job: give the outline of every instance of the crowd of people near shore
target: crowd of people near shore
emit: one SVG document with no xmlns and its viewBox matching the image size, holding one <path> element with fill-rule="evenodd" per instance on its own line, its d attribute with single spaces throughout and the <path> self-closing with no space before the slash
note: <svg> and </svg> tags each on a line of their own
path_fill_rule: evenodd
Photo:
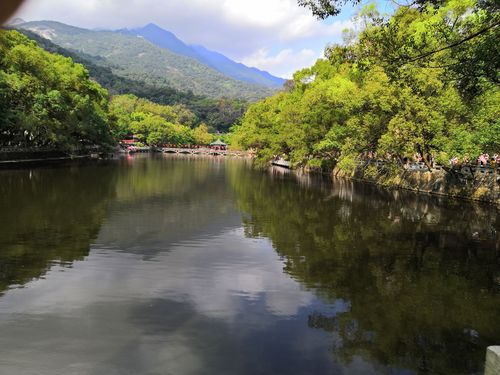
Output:
<svg viewBox="0 0 500 375">
<path fill-rule="evenodd" d="M 483 153 L 476 158 L 471 159 L 466 156 L 460 158 L 456 156 L 450 159 L 449 160 L 449 165 L 453 168 L 460 168 L 464 166 L 490 167 L 494 169 L 500 168 L 500 153 L 496 153 L 491 156 L 487 153 Z M 435 158 L 432 154 L 428 154 L 425 159 L 420 153 L 416 153 L 411 157 L 403 157 L 403 163 L 406 168 L 412 165 L 420 165 L 424 164 L 428 165 L 432 168 L 434 168 L 436 163 Z M 374 160 L 379 160 L 379 157 L 376 152 L 370 151 L 363 155 L 363 159 Z M 391 159 L 391 155 L 387 155 L 381 160 L 386 160 Z"/>
<path fill-rule="evenodd" d="M 475 162 L 471 162 L 468 157 L 464 157 L 461 161 L 458 157 L 454 157 L 449 160 L 449 164 L 453 167 L 456 167 L 474 165 L 481 167 L 485 167 L 500 168 L 500 154 L 495 153 L 492 157 L 487 153 L 483 153 L 475 159 Z"/>
</svg>

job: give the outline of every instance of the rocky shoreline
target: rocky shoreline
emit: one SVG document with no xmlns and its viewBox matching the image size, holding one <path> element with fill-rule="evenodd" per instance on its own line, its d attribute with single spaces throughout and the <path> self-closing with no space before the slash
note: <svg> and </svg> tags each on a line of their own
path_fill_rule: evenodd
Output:
<svg viewBox="0 0 500 375">
<path fill-rule="evenodd" d="M 411 169 L 403 169 L 399 166 L 390 164 L 364 163 L 359 165 L 352 174 L 348 174 L 336 167 L 332 171 L 332 177 L 349 178 L 375 184 L 389 188 L 403 189 L 428 194 L 444 196 L 455 198 L 489 203 L 500 207 L 500 175 L 496 169 L 478 167 L 456 170 L 434 169 L 430 171 L 426 169 L 419 170 Z"/>
</svg>

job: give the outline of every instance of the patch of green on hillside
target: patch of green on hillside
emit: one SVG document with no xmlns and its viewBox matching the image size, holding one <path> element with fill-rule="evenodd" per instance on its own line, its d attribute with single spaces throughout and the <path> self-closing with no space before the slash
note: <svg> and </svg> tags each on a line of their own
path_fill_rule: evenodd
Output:
<svg viewBox="0 0 500 375">
<path fill-rule="evenodd" d="M 267 87 L 245 83 L 228 77 L 221 73 L 191 58 L 179 55 L 154 45 L 143 38 L 118 32 L 108 31 L 95 31 L 78 28 L 51 21 L 38 21 L 21 24 L 15 27 L 29 30 L 38 34 L 64 48 L 94 56 L 94 63 L 111 69 L 114 74 L 137 81 L 141 81 L 153 87 L 163 87 L 174 88 L 180 91 L 213 98 L 228 97 L 246 99 L 251 101 L 268 96 L 276 91 Z"/>
</svg>

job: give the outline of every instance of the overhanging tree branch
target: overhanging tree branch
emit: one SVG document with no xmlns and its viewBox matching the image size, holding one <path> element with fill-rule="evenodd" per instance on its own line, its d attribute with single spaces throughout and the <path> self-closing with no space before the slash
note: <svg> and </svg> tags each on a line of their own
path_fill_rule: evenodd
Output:
<svg viewBox="0 0 500 375">
<path fill-rule="evenodd" d="M 458 46 L 475 38 L 479 36 L 500 25 L 500 21 L 499 21 L 477 32 L 472 34 L 465 38 L 461 40 L 433 51 L 425 53 L 409 59 L 401 64 L 401 66 L 423 59 L 432 55 L 454 47 Z"/>
</svg>

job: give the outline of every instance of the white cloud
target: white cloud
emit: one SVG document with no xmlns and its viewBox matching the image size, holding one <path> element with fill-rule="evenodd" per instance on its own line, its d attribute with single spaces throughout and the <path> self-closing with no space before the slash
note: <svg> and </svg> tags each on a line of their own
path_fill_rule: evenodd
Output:
<svg viewBox="0 0 500 375">
<path fill-rule="evenodd" d="M 304 67 L 311 66 L 320 56 L 318 53 L 310 49 L 303 49 L 296 52 L 291 49 L 286 49 L 273 56 L 269 54 L 268 50 L 264 48 L 258 50 L 254 53 L 243 59 L 243 63 L 250 66 L 256 66 L 262 69 L 275 72 L 278 75 L 285 78 L 291 78 L 294 72 Z"/>
<path fill-rule="evenodd" d="M 227 0 L 220 3 L 221 10 L 229 20 L 234 20 L 239 23 L 241 22 L 247 24 L 266 28 L 273 27 L 284 24 L 292 17 L 296 16 L 299 11 L 297 5 L 291 0 L 255 0 L 251 1 L 245 0 Z"/>
<path fill-rule="evenodd" d="M 172 0 L 166 1 L 146 0 L 28 0 L 17 16 L 30 20 L 54 20 L 77 26 L 91 28 L 107 28 L 111 29 L 141 26 L 151 22 L 171 31 L 187 43 L 200 44 L 210 49 L 220 52 L 237 61 L 255 61 L 252 65 L 262 69 L 267 69 L 277 75 L 283 74 L 290 75 L 290 64 L 281 66 L 277 64 L 278 56 L 257 59 L 263 49 L 288 51 L 281 54 L 297 57 L 308 64 L 315 60 L 304 51 L 313 50 L 317 57 L 327 43 L 339 41 L 343 29 L 351 25 L 347 11 L 342 19 L 337 19 L 331 24 L 319 21 L 312 16 L 310 11 L 297 5 L 297 0 Z"/>
<path fill-rule="evenodd" d="M 222 242 L 216 237 L 203 239 L 203 247 L 195 241 L 187 241 L 178 246 L 172 245 L 169 252 L 162 252 L 145 263 L 142 255 L 128 254 L 113 248 L 113 242 L 106 242 L 114 225 L 112 216 L 108 223 L 104 225 L 97 241 L 102 247 L 91 252 L 84 262 L 75 262 L 70 269 L 54 266 L 43 278 L 30 282 L 20 289 L 10 289 L 0 300 L 0 325 L 7 314 L 51 314 L 72 315 L 75 310 L 88 308 L 93 305 L 112 301 L 117 302 L 134 300 L 135 302 L 162 299 L 189 302 L 199 313 L 212 318 L 221 318 L 231 321 L 239 315 L 247 302 L 262 300 L 266 311 L 277 316 L 294 316 L 300 308 L 308 306 L 316 297 L 283 272 L 284 262 L 278 258 L 269 240 L 265 239 L 254 240 L 246 238 L 242 228 L 230 230 L 221 234 Z M 235 249 L 234 244 L 240 245 L 240 250 Z"/>
<path fill-rule="evenodd" d="M 293 40 L 314 38 L 321 37 L 329 37 L 336 38 L 341 36 L 344 29 L 353 27 L 353 23 L 351 20 L 337 21 L 329 25 L 318 21 L 309 16 L 301 15 L 295 19 L 289 24 L 284 27 L 281 35 L 283 39 L 293 41 Z"/>
</svg>

